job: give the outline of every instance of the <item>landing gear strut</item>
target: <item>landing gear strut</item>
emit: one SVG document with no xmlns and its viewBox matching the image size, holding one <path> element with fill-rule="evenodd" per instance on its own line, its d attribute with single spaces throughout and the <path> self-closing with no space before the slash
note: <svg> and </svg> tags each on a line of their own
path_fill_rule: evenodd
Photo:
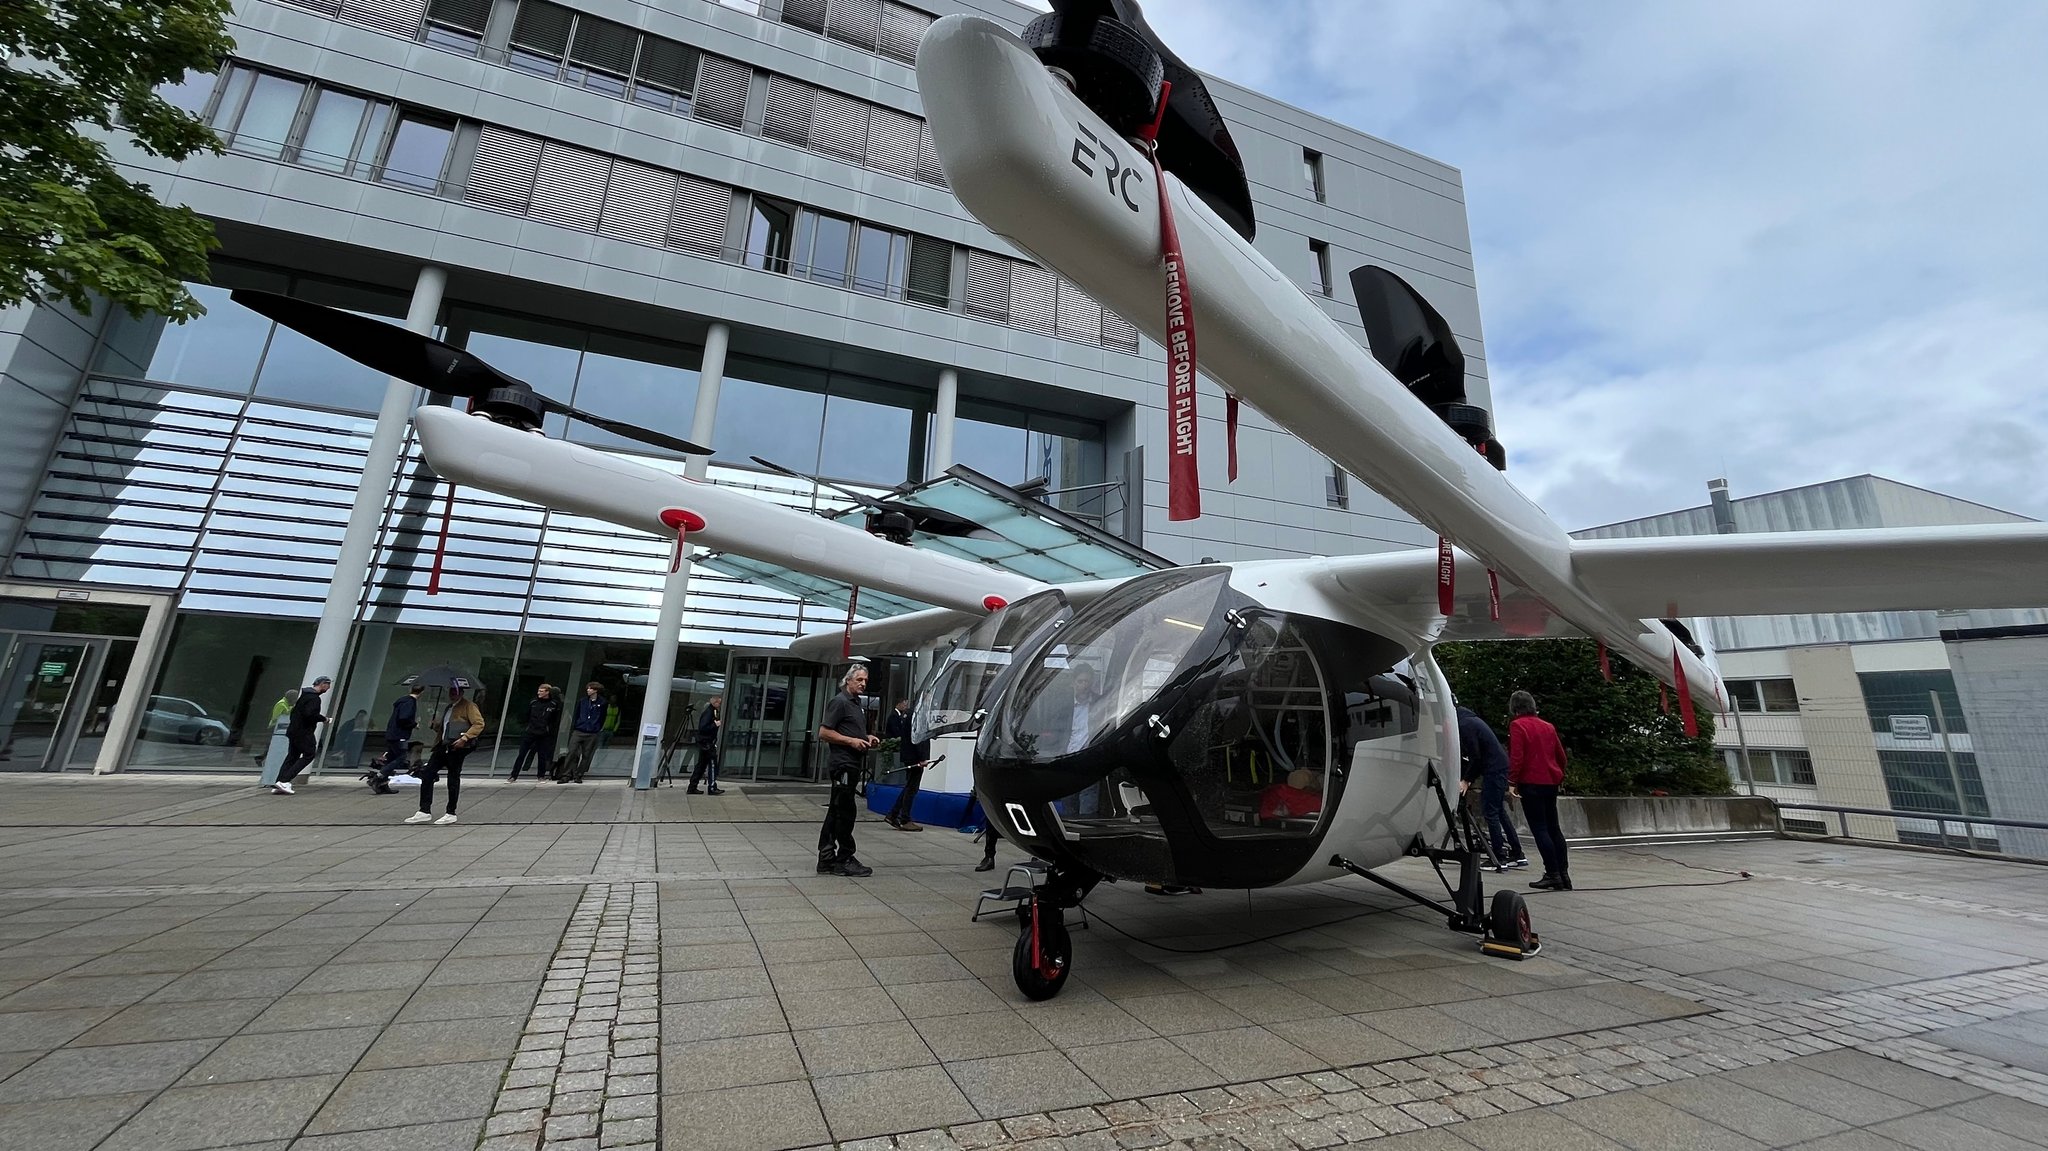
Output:
<svg viewBox="0 0 2048 1151">
<path fill-rule="evenodd" d="M 1527 905 L 1517 891 L 1496 892 L 1491 908 L 1487 908 L 1482 880 L 1485 851 L 1481 834 L 1465 804 L 1452 804 L 1434 765 L 1430 766 L 1428 781 L 1449 826 L 1444 843 L 1433 847 L 1418 837 L 1408 850 L 1409 856 L 1427 858 L 1445 886 L 1449 904 L 1422 894 L 1335 855 L 1330 863 L 1444 915 L 1451 930 L 1479 935 L 1483 953 L 1519 960 L 1537 952 L 1541 941 L 1531 929 Z M 1458 866 L 1458 880 L 1455 887 L 1443 871 L 1445 862 Z"/>
<path fill-rule="evenodd" d="M 1058 995 L 1072 967 L 1072 941 L 1064 920 L 1066 910 L 1077 905 L 1101 878 L 1095 873 L 1055 865 L 1037 886 L 1027 904 L 1019 908 L 1020 934 L 1013 950 L 1013 977 L 1020 990 L 1031 1000 L 1046 1000 Z"/>
</svg>

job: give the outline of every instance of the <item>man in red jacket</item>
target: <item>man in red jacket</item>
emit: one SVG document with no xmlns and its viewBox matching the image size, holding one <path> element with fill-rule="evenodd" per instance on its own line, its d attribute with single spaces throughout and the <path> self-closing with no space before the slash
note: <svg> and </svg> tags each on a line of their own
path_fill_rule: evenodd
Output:
<svg viewBox="0 0 2048 1151">
<path fill-rule="evenodd" d="M 1509 760 L 1510 793 L 1522 800 L 1524 813 L 1544 864 L 1544 875 L 1529 886 L 1534 889 L 1573 890 L 1568 869 L 1566 842 L 1557 817 L 1557 797 L 1568 759 L 1554 726 L 1539 717 L 1536 702 L 1528 691 L 1516 691 L 1510 697 Z"/>
</svg>

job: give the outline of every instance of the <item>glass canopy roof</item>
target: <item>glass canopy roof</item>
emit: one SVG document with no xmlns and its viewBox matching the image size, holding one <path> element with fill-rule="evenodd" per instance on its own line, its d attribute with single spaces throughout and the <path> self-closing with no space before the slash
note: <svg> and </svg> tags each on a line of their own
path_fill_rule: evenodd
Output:
<svg viewBox="0 0 2048 1151">
<path fill-rule="evenodd" d="M 951 513 L 981 526 L 980 538 L 915 533 L 912 547 L 959 557 L 1047 583 L 1066 583 L 1132 576 L 1172 566 L 1169 561 L 964 466 L 957 465 L 940 477 L 900 492 L 875 494 L 888 502 Z M 850 596 L 849 585 L 778 565 L 727 553 L 714 553 L 697 561 L 716 571 L 822 605 L 819 622 L 846 617 Z M 932 606 L 873 589 L 861 588 L 853 614 L 864 619 L 884 618 Z M 865 509 L 854 505 L 830 517 L 860 529 L 864 525 Z"/>
</svg>

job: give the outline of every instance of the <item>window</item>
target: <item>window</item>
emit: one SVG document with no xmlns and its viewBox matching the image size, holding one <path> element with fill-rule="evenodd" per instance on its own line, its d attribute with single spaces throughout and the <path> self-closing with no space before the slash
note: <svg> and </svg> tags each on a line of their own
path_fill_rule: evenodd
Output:
<svg viewBox="0 0 2048 1151">
<path fill-rule="evenodd" d="M 409 112 L 401 115 L 377 178 L 388 183 L 430 191 L 438 190 L 453 133 L 453 125 L 428 119 Z"/>
<path fill-rule="evenodd" d="M 575 18 L 574 10 L 540 0 L 522 0 L 514 25 L 507 62 L 512 66 L 539 75 L 553 78 L 559 75 L 561 64 L 567 53 L 570 31 Z"/>
<path fill-rule="evenodd" d="M 692 111 L 692 99 L 698 66 L 698 56 L 695 50 L 676 42 L 647 35 L 642 40 L 634 76 L 633 100 L 644 105 L 689 116 Z"/>
<path fill-rule="evenodd" d="M 110 374 L 135 377 L 207 391 L 248 394 L 270 333 L 270 321 L 230 300 L 228 288 L 188 283 L 186 287 L 206 309 L 204 314 L 182 324 L 170 325 L 158 314 L 138 319 L 116 309 L 94 369 Z M 281 276 L 276 282 L 257 285 L 269 290 L 283 290 L 286 286 Z"/>
<path fill-rule="evenodd" d="M 778 17 L 783 22 L 906 63 L 915 64 L 917 45 L 935 18 L 926 13 L 888 0 L 783 0 Z"/>
<path fill-rule="evenodd" d="M 907 479 L 912 422 L 911 407 L 924 397 L 892 386 L 835 375 L 825 409 L 823 436 L 819 460 L 820 474 L 833 479 L 882 485 L 895 485 Z"/>
<path fill-rule="evenodd" d="M 748 266 L 780 273 L 788 273 L 794 239 L 795 207 L 781 202 L 757 196 L 752 199 L 746 236 L 743 262 Z"/>
<path fill-rule="evenodd" d="M 863 223 L 858 230 L 854 257 L 853 288 L 863 293 L 895 299 L 903 298 L 909 238 L 902 234 Z"/>
<path fill-rule="evenodd" d="M 728 375 L 720 390 L 714 446 L 720 459 L 744 466 L 749 457 L 758 456 L 807 473 L 817 469 L 825 401 L 822 391 L 785 387 Z M 820 390 L 824 383 L 821 372 L 813 383 Z"/>
<path fill-rule="evenodd" d="M 1725 687 L 1737 710 L 1748 713 L 1796 713 L 1800 710 L 1798 697 L 1793 680 L 1786 678 L 1756 680 L 1725 680 Z"/>
<path fill-rule="evenodd" d="M 481 52 L 491 7 L 491 0 L 428 0 L 421 36 L 422 41 L 433 46 L 474 56 Z"/>
<path fill-rule="evenodd" d="M 364 98 L 336 90 L 322 90 L 317 93 L 311 117 L 296 155 L 298 163 L 332 172 L 347 172 L 357 151 L 358 140 L 371 102 Z"/>
<path fill-rule="evenodd" d="M 1326 242 L 1311 240 L 1309 246 L 1311 261 L 1311 289 L 1316 294 L 1328 297 L 1333 294 L 1329 248 Z"/>
<path fill-rule="evenodd" d="M 324 408 L 375 413 L 380 407 L 389 382 L 386 374 L 364 366 L 288 328 L 278 326 L 273 333 L 256 382 L 255 394 L 259 397 Z M 312 280 L 298 280 L 291 295 L 368 316 L 395 321 L 405 314 L 407 300 L 398 294 Z"/>
<path fill-rule="evenodd" d="M 1967 734 L 1968 725 L 1951 672 L 1945 668 L 1921 671 L 1875 672 L 1858 673 L 1858 678 L 1874 732 L 1889 732 L 1891 717 L 1901 715 L 1926 717 L 1928 729 L 1938 734 L 1944 729 L 1951 734 Z"/>
<path fill-rule="evenodd" d="M 1906 751 L 1881 748 L 1877 752 L 1891 807 L 1896 810 L 1989 816 L 1990 812 L 1974 753 L 1962 752 L 1946 753 L 1939 751 Z"/>
<path fill-rule="evenodd" d="M 222 133 L 236 151 L 269 158 L 281 157 L 308 86 L 303 82 L 264 73 L 250 73 L 253 78 L 246 101 L 231 127 Z M 238 69 L 237 80 L 244 73 Z"/>
<path fill-rule="evenodd" d="M 613 417 L 685 438 L 689 437 L 698 387 L 697 363 L 701 354 L 695 349 L 593 331 L 589 337 L 576 380 L 574 406 L 597 415 Z M 583 443 L 645 455 L 661 453 L 647 445 L 582 423 L 569 425 L 568 437 Z"/>
<path fill-rule="evenodd" d="M 1349 501 L 1348 494 L 1348 477 L 1344 471 L 1332 463 L 1326 477 L 1326 507 L 1342 510 L 1348 510 Z"/>
<path fill-rule="evenodd" d="M 181 80 L 157 88 L 156 94 L 174 107 L 203 118 L 210 104 L 219 78 L 216 73 L 202 72 L 187 72 Z"/>
<path fill-rule="evenodd" d="M 913 236 L 910 241 L 907 280 L 907 296 L 910 302 L 941 308 L 949 308 L 953 244 L 923 236 Z"/>
<path fill-rule="evenodd" d="M 577 84 L 616 98 L 624 98 L 632 71 L 639 37 L 635 31 L 623 25 L 589 16 L 579 16 L 576 21 L 573 40 L 569 53 L 570 64 L 564 75 L 566 82 Z"/>
<path fill-rule="evenodd" d="M 1748 757 L 1749 778 L 1759 785 L 1814 787 L 1816 782 L 1810 754 L 1802 749 L 1749 749 Z M 1745 783 L 1740 749 L 1729 749 L 1726 753 L 1727 762 L 1737 784 Z"/>
<path fill-rule="evenodd" d="M 1308 192 L 1317 202 L 1326 201 L 1323 158 L 1322 154 L 1316 151 L 1305 149 L 1303 154 L 1305 186 Z"/>
<path fill-rule="evenodd" d="M 854 227 L 851 220 L 806 210 L 801 215 L 796 252 L 798 273 L 819 282 L 841 287 L 845 286 L 849 275 L 850 249 Z"/>
</svg>

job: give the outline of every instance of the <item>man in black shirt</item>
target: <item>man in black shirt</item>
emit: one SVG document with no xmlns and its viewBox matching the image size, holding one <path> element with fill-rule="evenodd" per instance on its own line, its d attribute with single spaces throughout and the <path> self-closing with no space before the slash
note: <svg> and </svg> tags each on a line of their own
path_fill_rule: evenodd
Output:
<svg viewBox="0 0 2048 1151">
<path fill-rule="evenodd" d="M 321 676 L 303 690 L 292 706 L 286 732 L 288 753 L 272 786 L 273 794 L 286 795 L 294 794 L 291 784 L 302 769 L 311 763 L 317 754 L 317 729 L 319 724 L 328 722 L 328 717 L 322 714 L 321 699 L 331 688 L 331 677 Z"/>
<path fill-rule="evenodd" d="M 713 696 L 706 705 L 698 721 L 696 739 L 698 756 L 687 787 L 688 794 L 700 794 L 700 785 L 708 777 L 708 795 L 724 794 L 718 785 L 720 735 L 722 726 L 722 696 Z"/>
<path fill-rule="evenodd" d="M 538 686 L 536 696 L 528 705 L 525 728 L 508 780 L 516 781 L 530 762 L 535 766 L 534 778 L 537 783 L 545 774 L 554 757 L 553 751 L 563 708 L 552 685 L 543 683 Z"/>
<path fill-rule="evenodd" d="M 900 700 L 885 720 L 885 737 L 898 739 L 898 754 L 905 771 L 905 780 L 902 791 L 887 818 L 889 824 L 901 831 L 922 831 L 923 827 L 912 820 L 912 812 L 926 764 L 929 760 L 930 741 L 919 743 L 912 742 L 912 719 L 909 699 Z"/>
<path fill-rule="evenodd" d="M 817 873 L 861 877 L 873 874 L 871 869 L 861 864 L 854 855 L 855 791 L 861 772 L 862 756 L 881 742 L 868 734 L 866 715 L 860 700 L 869 680 L 866 667 L 856 664 L 842 677 L 842 690 L 827 704 L 819 734 L 829 744 L 828 767 L 831 779 L 830 798 L 819 841 Z"/>
</svg>

